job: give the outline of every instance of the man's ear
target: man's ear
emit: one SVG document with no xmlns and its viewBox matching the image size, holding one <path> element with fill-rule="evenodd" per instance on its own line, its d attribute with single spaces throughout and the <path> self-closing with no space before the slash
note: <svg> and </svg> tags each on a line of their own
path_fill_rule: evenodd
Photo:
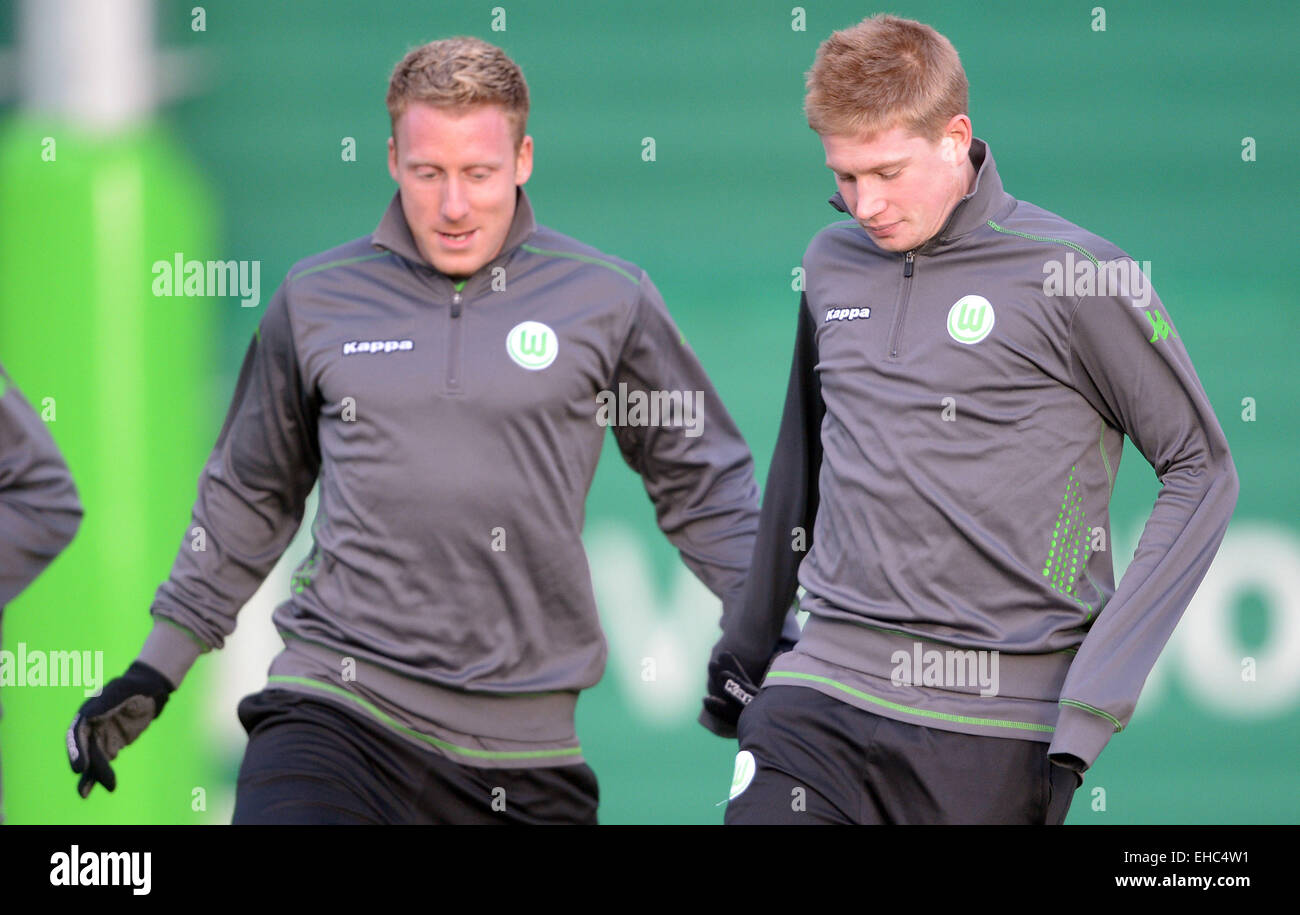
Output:
<svg viewBox="0 0 1300 915">
<path fill-rule="evenodd" d="M 962 113 L 951 118 L 941 141 L 941 158 L 947 163 L 956 165 L 962 162 L 969 154 L 973 131 L 969 118 Z"/>
<path fill-rule="evenodd" d="M 388 167 L 390 174 L 394 181 L 398 181 L 398 171 L 396 153 L 396 147 L 394 139 L 391 135 L 388 139 Z"/>
<path fill-rule="evenodd" d="M 530 176 L 533 168 L 533 137 L 525 136 L 522 140 L 516 158 L 516 169 L 515 182 L 518 187 L 526 183 Z"/>
</svg>

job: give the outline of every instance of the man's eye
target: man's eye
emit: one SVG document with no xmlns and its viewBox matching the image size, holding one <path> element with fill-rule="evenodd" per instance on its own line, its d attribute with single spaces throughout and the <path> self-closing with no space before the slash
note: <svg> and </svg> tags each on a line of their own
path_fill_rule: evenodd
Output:
<svg viewBox="0 0 1300 915">
<path fill-rule="evenodd" d="M 901 168 L 891 173 L 886 174 L 882 173 L 881 176 L 883 180 L 891 180 L 897 177 L 901 172 Z"/>
<path fill-rule="evenodd" d="M 468 176 L 472 179 L 477 181 L 486 179 L 490 174 L 486 172 L 473 172 Z"/>
</svg>

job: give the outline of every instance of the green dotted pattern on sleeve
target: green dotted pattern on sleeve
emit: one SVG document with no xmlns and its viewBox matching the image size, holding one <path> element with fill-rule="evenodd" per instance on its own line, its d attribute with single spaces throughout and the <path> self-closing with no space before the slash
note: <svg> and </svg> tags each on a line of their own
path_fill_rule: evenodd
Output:
<svg viewBox="0 0 1300 915">
<path fill-rule="evenodd" d="M 291 581 L 291 586 L 294 593 L 302 593 L 311 584 L 316 572 L 319 559 L 318 548 L 314 547 L 310 553 L 299 566 L 293 575 Z"/>
<path fill-rule="evenodd" d="M 1092 607 L 1074 594 L 1074 583 L 1086 568 L 1090 546 L 1085 514 L 1076 476 L 1078 469 L 1076 464 L 1068 477 L 1065 495 L 1059 511 L 1042 574 L 1055 590 L 1068 596 L 1091 611 Z"/>
</svg>

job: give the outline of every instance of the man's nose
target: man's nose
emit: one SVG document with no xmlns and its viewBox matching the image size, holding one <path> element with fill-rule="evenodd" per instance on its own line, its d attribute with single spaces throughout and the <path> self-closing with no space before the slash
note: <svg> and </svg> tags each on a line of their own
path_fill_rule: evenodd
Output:
<svg viewBox="0 0 1300 915">
<path fill-rule="evenodd" d="M 882 196 L 870 189 L 860 188 L 855 210 L 855 216 L 860 223 L 871 223 L 885 209 L 886 204 Z"/>
<path fill-rule="evenodd" d="M 446 183 L 441 208 L 441 214 L 443 219 L 448 222 L 455 222 L 465 217 L 469 212 L 468 201 L 463 184 L 457 178 L 451 178 Z"/>
</svg>

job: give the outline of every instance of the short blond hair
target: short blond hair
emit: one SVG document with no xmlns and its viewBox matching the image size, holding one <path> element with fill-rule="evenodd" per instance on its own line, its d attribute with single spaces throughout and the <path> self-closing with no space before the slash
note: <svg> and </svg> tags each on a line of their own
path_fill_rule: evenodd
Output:
<svg viewBox="0 0 1300 915">
<path fill-rule="evenodd" d="M 819 134 L 870 137 L 899 126 L 932 141 L 939 140 L 952 116 L 968 113 L 968 82 L 957 52 L 948 39 L 926 24 L 881 13 L 833 34 L 821 44 L 806 78 L 805 113 L 811 128 Z"/>
<path fill-rule="evenodd" d="M 386 101 L 393 128 L 411 103 L 416 102 L 453 110 L 465 110 L 486 105 L 502 106 L 511 125 L 516 150 L 525 136 L 529 102 L 528 88 L 520 68 L 500 48 L 473 37 L 455 37 L 431 42 L 411 51 L 396 65 L 391 76 Z"/>
</svg>

